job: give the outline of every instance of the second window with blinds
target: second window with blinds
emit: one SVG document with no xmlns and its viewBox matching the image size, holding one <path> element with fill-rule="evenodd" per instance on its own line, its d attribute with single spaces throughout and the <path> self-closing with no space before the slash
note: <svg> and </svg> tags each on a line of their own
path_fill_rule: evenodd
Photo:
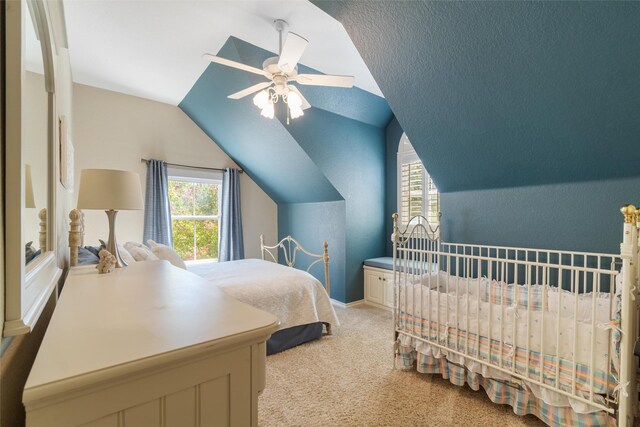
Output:
<svg viewBox="0 0 640 427">
<path fill-rule="evenodd" d="M 189 178 L 170 176 L 168 182 L 169 197 L 171 208 L 172 232 L 174 249 L 184 261 L 199 260 L 214 260 L 218 258 L 219 201 L 220 189 L 220 182 L 216 180 Z"/>
<path fill-rule="evenodd" d="M 433 227 L 439 226 L 440 206 L 440 200 L 438 191 L 433 181 L 427 172 L 405 133 L 404 133 L 399 143 L 398 156 L 398 211 L 400 224 L 405 225 L 409 224 L 411 219 L 419 215 L 424 216 Z"/>
</svg>

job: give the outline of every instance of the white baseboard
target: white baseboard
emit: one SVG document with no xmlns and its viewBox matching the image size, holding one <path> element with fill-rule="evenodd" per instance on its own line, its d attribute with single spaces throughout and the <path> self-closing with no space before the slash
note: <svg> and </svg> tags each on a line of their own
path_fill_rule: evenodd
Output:
<svg viewBox="0 0 640 427">
<path fill-rule="evenodd" d="M 369 306 L 374 307 L 380 308 L 388 311 L 392 311 L 392 308 L 385 305 L 380 304 L 365 300 L 364 299 L 364 304 Z"/>
<path fill-rule="evenodd" d="M 342 308 L 347 308 L 361 305 L 365 303 L 364 299 L 348 303 L 344 303 L 333 299 L 330 299 L 331 303 L 336 306 Z"/>
</svg>

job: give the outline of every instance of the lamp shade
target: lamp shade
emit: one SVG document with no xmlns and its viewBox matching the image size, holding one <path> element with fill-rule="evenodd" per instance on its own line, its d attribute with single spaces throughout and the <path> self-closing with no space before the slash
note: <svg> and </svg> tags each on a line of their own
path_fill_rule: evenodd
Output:
<svg viewBox="0 0 640 427">
<path fill-rule="evenodd" d="M 25 208 L 35 208 L 35 201 L 33 187 L 31 171 L 31 164 L 25 164 Z"/>
<path fill-rule="evenodd" d="M 128 171 L 104 169 L 83 169 L 81 172 L 77 208 L 82 209 L 125 210 L 138 210 L 143 209 L 143 204 L 140 181 L 140 177 L 137 173 Z"/>
</svg>

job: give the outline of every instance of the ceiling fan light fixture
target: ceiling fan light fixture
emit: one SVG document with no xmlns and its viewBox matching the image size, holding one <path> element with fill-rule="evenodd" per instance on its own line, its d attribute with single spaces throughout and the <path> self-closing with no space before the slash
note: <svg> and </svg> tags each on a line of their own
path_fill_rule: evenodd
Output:
<svg viewBox="0 0 640 427">
<path fill-rule="evenodd" d="M 274 117 L 274 103 L 270 99 L 262 109 L 261 114 L 262 116 L 271 119 L 275 118 Z"/>
<path fill-rule="evenodd" d="M 266 107 L 269 102 L 269 95 L 268 90 L 263 90 L 259 92 L 254 96 L 253 101 L 254 105 L 255 105 L 262 110 Z"/>
<path fill-rule="evenodd" d="M 268 81 L 261 82 L 227 96 L 227 98 L 237 100 L 254 94 L 253 102 L 260 110 L 263 117 L 273 119 L 275 115 L 274 104 L 281 99 L 287 111 L 287 121 L 304 115 L 304 110 L 310 108 L 310 104 L 297 87 L 289 83 L 294 82 L 301 85 L 322 86 L 349 88 L 353 87 L 354 81 L 353 76 L 298 73 L 298 64 L 304 53 L 309 41 L 293 32 L 286 32 L 286 37 L 283 41 L 283 36 L 288 26 L 286 21 L 278 19 L 274 21 L 275 28 L 279 35 L 279 43 L 278 56 L 268 58 L 263 61 L 262 69 L 222 57 L 210 54 L 203 54 L 204 58 L 212 62 L 265 77 Z"/>
<path fill-rule="evenodd" d="M 289 104 L 289 112 L 291 119 L 294 119 L 304 115 L 304 113 L 301 107 L 302 106 L 298 106 Z"/>
<path fill-rule="evenodd" d="M 301 110 L 302 103 L 302 99 L 301 98 L 297 93 L 293 91 L 289 91 L 287 95 L 287 104 L 288 104 L 290 108 L 296 107 Z"/>
</svg>

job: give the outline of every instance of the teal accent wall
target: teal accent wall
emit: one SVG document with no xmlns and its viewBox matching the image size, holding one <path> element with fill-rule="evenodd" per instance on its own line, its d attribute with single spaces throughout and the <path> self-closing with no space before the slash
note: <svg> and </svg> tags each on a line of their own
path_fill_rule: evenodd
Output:
<svg viewBox="0 0 640 427">
<path fill-rule="evenodd" d="M 251 74 L 220 65 L 211 63 L 206 69 L 179 105 L 182 110 L 237 163 L 242 167 L 261 188 L 277 203 L 297 203 L 341 200 L 342 197 L 279 121 L 262 118 L 249 97 L 239 101 L 228 99 L 227 95 L 243 89 L 255 83 Z M 231 37 L 220 50 L 219 55 L 241 62 L 245 61 L 239 52 L 247 49 L 246 43 Z"/>
<path fill-rule="evenodd" d="M 291 134 L 345 199 L 345 236 L 346 240 L 345 287 L 345 299 L 340 301 L 351 302 L 364 298 L 362 263 L 367 258 L 383 256 L 385 252 L 384 244 L 385 166 L 385 129 L 353 120 L 322 110 L 312 108 L 305 113 L 304 120 L 292 121 L 288 128 Z"/>
<path fill-rule="evenodd" d="M 623 234 L 623 218 L 619 211 L 620 207 L 627 203 L 640 201 L 640 177 L 615 180 L 559 184 L 501 189 L 476 190 L 441 194 L 443 240 L 452 242 L 592 252 L 619 253 Z"/>
<path fill-rule="evenodd" d="M 278 205 L 278 231 L 280 238 L 291 235 L 311 251 L 320 251 L 324 240 L 330 243 L 331 295 L 336 300 L 350 302 L 364 298 L 362 264 L 364 259 L 384 255 L 385 157 L 385 129 L 392 116 L 391 110 L 384 99 L 357 88 L 346 89 L 297 86 L 312 105 L 303 116 L 287 124 L 284 112 L 276 110 L 276 120 L 261 117 L 250 96 L 239 100 L 228 100 L 228 95 L 264 80 L 259 76 L 212 63 L 206 69 L 181 103 L 179 107 L 232 158 L 237 162 Z M 262 61 L 274 54 L 235 38 L 231 37 L 217 55 L 261 68 Z M 318 73 L 301 64 L 298 72 Z"/>
<path fill-rule="evenodd" d="M 400 141 L 403 131 L 395 115 L 386 127 L 385 156 L 385 196 L 386 194 L 384 219 L 385 221 L 385 250 L 386 256 L 392 256 L 392 251 L 393 245 L 391 240 L 391 236 L 393 229 L 392 215 L 397 212 L 397 153 Z"/>
<path fill-rule="evenodd" d="M 363 260 L 384 255 L 385 251 L 384 247 L 385 159 L 385 129 L 358 122 L 323 110 L 310 109 L 304 116 L 305 121 L 292 121 L 288 128 L 291 134 L 345 199 L 345 230 L 346 248 L 345 281 L 345 302 L 357 301 L 364 298 L 362 267 Z"/>
<path fill-rule="evenodd" d="M 640 201 L 640 31 L 640 2 L 546 2 L 318 1 L 311 1 L 343 24 L 389 103 L 397 120 L 387 128 L 387 197 L 385 218 L 395 209 L 396 163 L 391 154 L 398 148 L 394 133 L 403 128 L 442 194 L 441 199 L 443 238 L 455 242 L 607 252 L 619 252 L 622 224 L 619 206 Z"/>
<path fill-rule="evenodd" d="M 330 260 L 330 297 L 340 301 L 346 301 L 345 275 L 346 253 L 346 210 L 344 201 L 337 202 L 284 204 L 278 204 L 278 228 L 279 240 L 289 235 L 294 237 L 309 251 L 315 253 L 322 253 L 323 248 L 322 243 L 327 240 Z M 322 262 L 316 267 L 309 272 L 324 283 L 324 274 Z M 300 263 L 298 265 L 306 267 L 309 263 L 309 258 L 302 253 L 298 253 Z M 280 263 L 284 262 L 281 256 Z"/>
<path fill-rule="evenodd" d="M 506 2 L 362 1 L 312 1 L 343 24 L 430 174 L 442 192 L 465 191 L 492 188 L 506 188 L 568 182 L 597 181 L 640 176 L 640 77 L 640 2 Z"/>
</svg>

